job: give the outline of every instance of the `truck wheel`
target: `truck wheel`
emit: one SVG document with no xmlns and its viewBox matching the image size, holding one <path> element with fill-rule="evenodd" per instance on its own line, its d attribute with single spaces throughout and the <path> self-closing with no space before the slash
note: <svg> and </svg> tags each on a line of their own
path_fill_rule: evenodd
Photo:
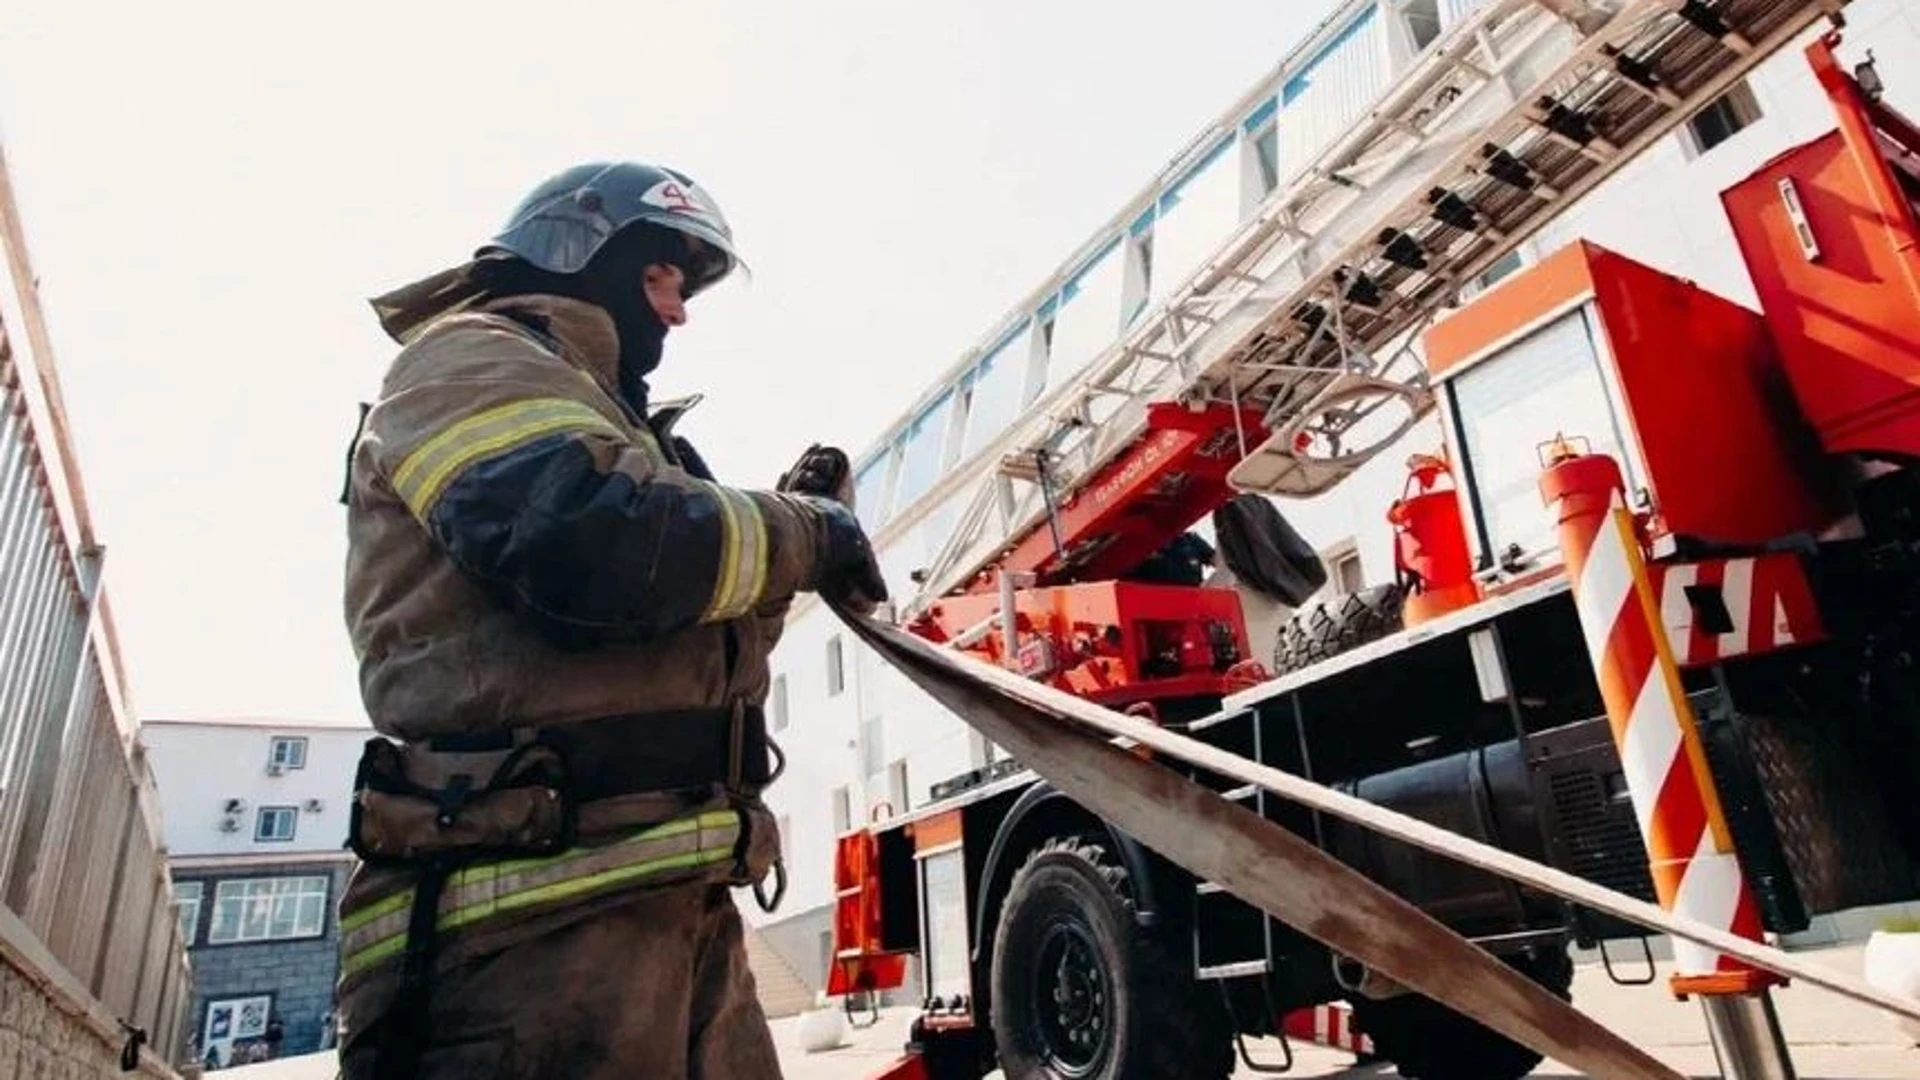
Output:
<svg viewBox="0 0 1920 1080">
<path fill-rule="evenodd" d="M 1399 585 L 1382 585 L 1330 600 L 1295 615 L 1281 631 L 1276 647 L 1273 668 L 1276 675 L 1290 673 L 1399 631 L 1404 626 L 1402 607 L 1406 593 Z"/>
<path fill-rule="evenodd" d="M 1380 1001 L 1357 996 L 1351 1000 L 1357 1027 L 1372 1039 L 1378 1056 L 1394 1062 L 1401 1076 L 1414 1080 L 1517 1080 L 1530 1074 L 1543 1060 L 1543 1056 L 1424 996 L 1409 993 Z M 1571 1000 L 1572 960 L 1563 950 L 1507 958 L 1506 962 L 1562 999 Z"/>
<path fill-rule="evenodd" d="M 1001 1067 L 1009 1080 L 1226 1080 L 1232 1069 L 1232 1048 L 1220 1006 L 1196 984 L 1187 965 L 1135 921 L 1126 872 L 1101 845 L 1086 837 L 1050 840 L 1030 856 L 1013 879 L 998 924 L 991 967 L 992 1023 Z"/>
</svg>

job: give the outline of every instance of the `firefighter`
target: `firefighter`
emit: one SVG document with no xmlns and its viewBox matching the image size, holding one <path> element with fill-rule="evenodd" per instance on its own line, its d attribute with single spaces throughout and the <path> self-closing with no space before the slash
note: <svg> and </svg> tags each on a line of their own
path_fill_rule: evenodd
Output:
<svg viewBox="0 0 1920 1080">
<path fill-rule="evenodd" d="M 761 710 L 769 685 L 768 658 L 793 595 L 810 590 L 865 613 L 887 597 L 870 546 L 850 509 L 845 454 L 815 446 L 770 492 L 722 486 L 673 427 L 690 403 L 650 403 L 647 381 L 689 300 L 737 268 L 731 229 L 715 202 L 685 174 L 653 165 L 578 165 L 541 184 L 472 260 L 373 301 L 383 326 L 401 346 L 376 403 L 366 410 L 348 462 L 346 612 L 368 714 L 381 737 L 368 740 L 356 777 L 350 844 L 362 860 L 340 901 L 342 1066 L 346 1080 L 398 1077 L 777 1078 L 780 1070 L 749 971 L 732 888 L 748 886 L 769 911 L 785 887 L 775 823 L 759 796 L 780 770 Z"/>
</svg>

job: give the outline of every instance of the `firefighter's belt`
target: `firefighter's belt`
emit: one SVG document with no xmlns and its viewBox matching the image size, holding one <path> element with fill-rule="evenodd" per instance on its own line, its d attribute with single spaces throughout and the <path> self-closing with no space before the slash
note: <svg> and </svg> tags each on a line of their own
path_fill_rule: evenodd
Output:
<svg viewBox="0 0 1920 1080">
<path fill-rule="evenodd" d="M 356 779 L 350 834 L 351 848 L 368 864 L 421 866 L 435 860 L 459 864 L 483 858 L 550 855 L 570 847 L 581 834 L 592 836 L 674 817 L 685 808 L 726 796 L 753 798 L 775 778 L 776 748 L 767 737 L 762 710 L 743 705 L 605 718 L 538 729 L 506 729 L 473 735 L 445 736 L 403 746 L 376 737 L 367 744 Z"/>
</svg>

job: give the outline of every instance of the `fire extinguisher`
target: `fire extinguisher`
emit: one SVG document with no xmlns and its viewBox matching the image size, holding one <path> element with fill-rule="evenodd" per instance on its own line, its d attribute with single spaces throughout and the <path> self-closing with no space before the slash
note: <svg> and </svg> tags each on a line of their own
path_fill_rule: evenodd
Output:
<svg viewBox="0 0 1920 1080">
<path fill-rule="evenodd" d="M 1459 496 L 1449 464 L 1443 456 L 1416 454 L 1407 460 L 1408 476 L 1401 496 L 1388 508 L 1387 519 L 1394 529 L 1395 576 L 1406 595 L 1403 611 L 1404 624 L 1412 626 L 1468 606 L 1482 598 L 1473 570 Z"/>
</svg>

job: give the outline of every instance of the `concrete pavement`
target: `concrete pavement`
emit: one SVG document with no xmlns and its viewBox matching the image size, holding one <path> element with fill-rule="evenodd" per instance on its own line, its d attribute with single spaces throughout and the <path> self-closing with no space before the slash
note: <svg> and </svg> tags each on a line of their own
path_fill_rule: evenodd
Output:
<svg viewBox="0 0 1920 1080">
<path fill-rule="evenodd" d="M 1776 1001 L 1801 1080 L 1913 1080 L 1920 1077 L 1920 1048 L 1904 1044 L 1883 1014 L 1811 987 L 1791 987 L 1776 992 Z M 1652 986 L 1626 987 L 1613 984 L 1599 965 L 1581 965 L 1575 978 L 1574 999 L 1578 1006 L 1690 1077 L 1719 1077 L 1698 1003 L 1675 1002 L 1662 988 L 1669 969 L 1664 962 L 1656 964 L 1656 981 Z M 898 1057 L 914 1012 L 900 1009 L 887 1011 L 873 1028 L 849 1031 L 846 1044 L 830 1053 L 806 1054 L 800 1048 L 797 1017 L 772 1022 L 787 1080 L 863 1080 Z M 1296 1044 L 1293 1078 L 1360 1080 L 1398 1075 L 1389 1064 L 1355 1069 L 1350 1055 Z M 222 1071 L 233 1080 L 334 1080 L 332 1055 L 313 1056 Z M 1858 973 L 1861 949 L 1848 947 L 1809 952 L 1823 964 Z M 1258 1062 L 1279 1061 L 1278 1043 L 1263 1040 L 1249 1043 Z M 1535 1073 L 1536 1077 L 1577 1080 L 1578 1074 L 1550 1062 Z M 1620 971 L 1624 975 L 1645 974 L 1645 967 Z M 1243 1068 L 1235 1077 L 1258 1075 Z"/>
<path fill-rule="evenodd" d="M 1801 1080 L 1913 1080 L 1920 1077 L 1920 1048 L 1905 1045 L 1883 1014 L 1815 988 L 1796 986 L 1777 991 L 1774 996 Z M 1698 1003 L 1674 1001 L 1663 988 L 1670 968 L 1658 962 L 1653 986 L 1626 987 L 1613 984 L 1599 965 L 1581 965 L 1573 987 L 1576 1005 L 1690 1077 L 1719 1077 Z M 850 1031 L 847 1046 L 824 1054 L 804 1054 L 799 1048 L 796 1018 L 774 1023 L 787 1080 L 862 1080 L 898 1056 L 914 1011 L 893 1009 L 873 1029 Z M 1398 1076 L 1390 1064 L 1352 1069 L 1352 1055 L 1296 1044 L 1293 1077 L 1355 1079 Z M 1858 974 L 1861 949 L 1848 947 L 1811 952 L 1822 963 Z M 1248 1045 L 1257 1062 L 1278 1062 L 1278 1043 L 1261 1039 Z M 1535 1077 L 1574 1080 L 1580 1075 L 1550 1062 L 1535 1072 Z M 1636 970 L 1629 964 L 1615 964 L 1623 976 L 1645 975 L 1644 963 Z M 1255 1072 L 1241 1068 L 1235 1078 L 1256 1076 Z"/>
</svg>

